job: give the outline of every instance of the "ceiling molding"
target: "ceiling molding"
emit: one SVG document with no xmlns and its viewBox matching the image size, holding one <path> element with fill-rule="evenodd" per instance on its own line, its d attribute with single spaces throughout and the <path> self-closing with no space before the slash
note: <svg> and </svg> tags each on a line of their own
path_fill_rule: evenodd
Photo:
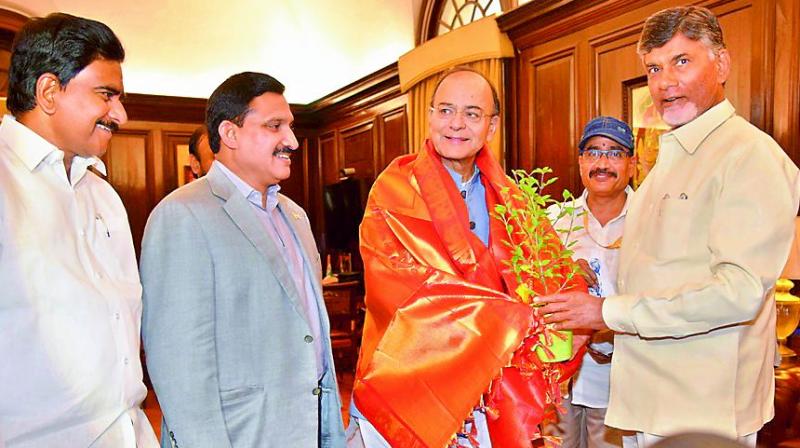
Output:
<svg viewBox="0 0 800 448">
<path fill-rule="evenodd" d="M 362 110 L 396 97 L 401 96 L 399 73 L 397 63 L 395 62 L 340 89 L 308 105 L 307 111 L 314 116 L 317 123 L 322 125 L 352 113 L 358 110 Z"/>
<path fill-rule="evenodd" d="M 554 39 L 575 31 L 612 18 L 631 10 L 649 4 L 651 0 L 609 0 L 601 2 L 594 0 L 533 0 L 497 18 L 498 25 L 502 31 L 507 33 L 518 49 Z"/>
<path fill-rule="evenodd" d="M 122 99 L 129 120 L 144 121 L 194 123 L 204 123 L 206 99 L 130 93 L 128 93 Z"/>
<path fill-rule="evenodd" d="M 0 7 L 0 28 L 11 31 L 15 33 L 27 22 L 30 18 L 17 12 L 7 9 Z"/>
</svg>

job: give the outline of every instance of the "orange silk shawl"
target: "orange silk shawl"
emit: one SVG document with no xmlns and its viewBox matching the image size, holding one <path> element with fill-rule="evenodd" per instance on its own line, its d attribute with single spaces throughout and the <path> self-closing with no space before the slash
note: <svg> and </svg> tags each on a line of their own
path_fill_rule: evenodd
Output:
<svg viewBox="0 0 800 448">
<path fill-rule="evenodd" d="M 547 389 L 557 394 L 557 380 L 549 379 L 538 369 L 521 369 L 508 365 L 525 338 L 542 323 L 531 307 L 507 294 L 517 286 L 512 271 L 499 261 L 510 258 L 507 248 L 500 242 L 507 238 L 501 221 L 490 216 L 490 240 L 488 249 L 469 229 L 467 206 L 429 140 L 419 154 L 399 157 L 380 175 L 372 187 L 360 231 L 360 250 L 364 262 L 367 311 L 353 397 L 359 410 L 393 447 L 445 447 L 484 396 L 491 407 L 487 412 L 490 436 L 495 447 L 530 447 L 530 440 L 538 435 L 538 426 L 545 414 Z M 516 188 L 485 147 L 476 156 L 490 213 L 501 200 L 501 187 Z M 576 357 L 556 367 L 563 382 L 578 368 L 581 356 Z M 579 287 L 586 288 L 581 278 L 575 280 Z"/>
</svg>

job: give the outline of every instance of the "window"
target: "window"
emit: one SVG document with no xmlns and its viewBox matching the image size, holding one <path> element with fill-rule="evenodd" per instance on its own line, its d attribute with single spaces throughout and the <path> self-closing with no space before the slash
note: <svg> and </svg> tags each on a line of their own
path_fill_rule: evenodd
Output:
<svg viewBox="0 0 800 448">
<path fill-rule="evenodd" d="M 438 22 L 437 35 L 441 35 L 472 22 L 493 14 L 498 14 L 502 12 L 502 7 L 499 0 L 446 0 L 442 2 L 441 11 Z"/>
</svg>

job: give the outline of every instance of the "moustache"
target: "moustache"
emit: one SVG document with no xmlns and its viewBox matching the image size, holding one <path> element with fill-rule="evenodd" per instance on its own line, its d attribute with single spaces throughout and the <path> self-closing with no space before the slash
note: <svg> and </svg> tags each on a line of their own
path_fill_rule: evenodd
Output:
<svg viewBox="0 0 800 448">
<path fill-rule="evenodd" d="M 276 148 L 273 152 L 273 156 L 276 156 L 283 153 L 284 154 L 292 155 L 297 152 L 297 148 L 288 147 L 284 147 L 282 148 Z"/>
<path fill-rule="evenodd" d="M 597 175 L 602 174 L 610 176 L 611 176 L 617 179 L 618 175 L 616 172 L 609 170 L 605 168 L 598 168 L 600 169 L 591 170 L 589 174 L 589 178 L 591 178 Z"/>
<path fill-rule="evenodd" d="M 112 133 L 118 132 L 119 126 L 116 122 L 103 120 L 101 119 L 102 120 L 97 120 L 96 123 L 97 124 L 101 125 L 110 129 Z"/>
</svg>

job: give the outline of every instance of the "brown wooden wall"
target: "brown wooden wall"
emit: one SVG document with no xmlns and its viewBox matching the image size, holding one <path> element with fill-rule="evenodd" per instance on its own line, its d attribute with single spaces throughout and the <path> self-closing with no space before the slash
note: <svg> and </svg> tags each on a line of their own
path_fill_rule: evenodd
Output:
<svg viewBox="0 0 800 448">
<path fill-rule="evenodd" d="M 532 2 L 498 19 L 500 27 L 509 34 L 519 53 L 512 63 L 508 98 L 515 116 L 509 118 L 507 125 L 509 138 L 507 166 L 515 168 L 550 166 L 559 178 L 554 192 L 566 187 L 576 194 L 581 190 L 576 150 L 583 124 L 596 115 L 609 115 L 626 118 L 623 106 L 626 85 L 644 76 L 645 72 L 636 51 L 636 44 L 645 19 L 650 15 L 666 7 L 693 3 L 709 7 L 718 15 L 733 62 L 733 69 L 726 87 L 727 95 L 741 115 L 775 137 L 796 163 L 800 161 L 800 78 L 798 74 L 800 39 L 800 3 L 795 0 L 742 0 L 689 2 L 673 0 L 646 1 L 636 0 L 575 0 Z"/>
</svg>

